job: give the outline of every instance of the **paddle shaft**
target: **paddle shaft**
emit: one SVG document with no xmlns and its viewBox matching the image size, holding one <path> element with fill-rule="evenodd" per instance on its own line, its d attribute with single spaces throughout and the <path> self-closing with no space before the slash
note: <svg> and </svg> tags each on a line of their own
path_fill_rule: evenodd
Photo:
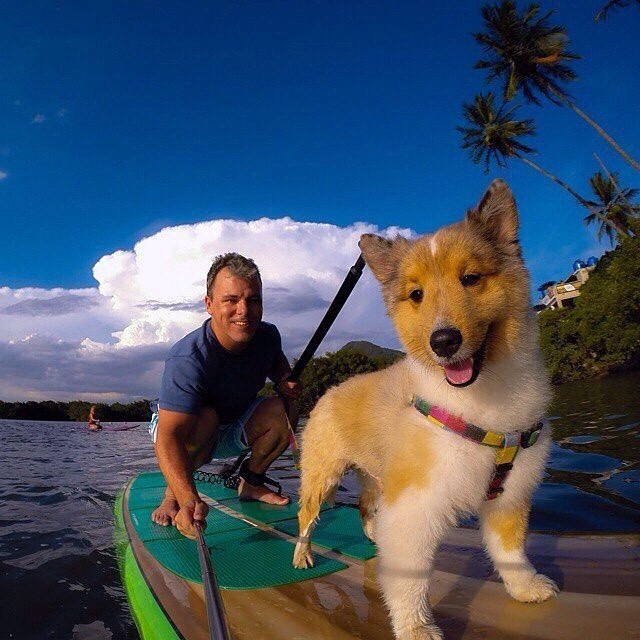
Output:
<svg viewBox="0 0 640 640">
<path fill-rule="evenodd" d="M 205 543 L 200 522 L 195 521 L 194 526 L 196 530 L 198 553 L 203 584 L 207 617 L 209 630 L 209 635 L 211 640 L 232 640 L 228 628 L 224 607 L 211 562 L 209 551 Z"/>
<path fill-rule="evenodd" d="M 288 379 L 292 381 L 297 381 L 318 347 L 324 338 L 362 274 L 365 264 L 364 258 L 360 255 L 355 263 L 350 269 L 341 286 L 319 325 L 300 357 L 295 364 Z"/>
</svg>

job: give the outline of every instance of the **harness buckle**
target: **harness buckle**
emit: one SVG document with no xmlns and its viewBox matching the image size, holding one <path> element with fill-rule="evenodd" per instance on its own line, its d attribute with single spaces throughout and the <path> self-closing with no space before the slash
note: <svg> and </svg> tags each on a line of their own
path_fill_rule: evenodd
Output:
<svg viewBox="0 0 640 640">
<path fill-rule="evenodd" d="M 542 423 L 537 423 L 534 427 L 522 433 L 520 439 L 520 446 L 525 449 L 530 447 L 535 444 L 538 440 L 543 427 Z"/>
</svg>

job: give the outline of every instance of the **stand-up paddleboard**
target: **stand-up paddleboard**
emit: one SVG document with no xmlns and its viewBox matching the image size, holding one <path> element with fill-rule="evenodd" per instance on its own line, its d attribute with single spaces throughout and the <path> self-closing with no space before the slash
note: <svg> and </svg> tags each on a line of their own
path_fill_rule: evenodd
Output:
<svg viewBox="0 0 640 640">
<path fill-rule="evenodd" d="M 305 570 L 294 569 L 291 564 L 297 526 L 296 503 L 282 507 L 239 501 L 236 492 L 221 485 L 197 482 L 198 490 L 210 507 L 204 538 L 210 554 L 234 640 L 283 640 L 291 638 L 338 640 L 392 640 L 393 634 L 375 579 L 375 548 L 361 532 L 357 510 L 350 506 L 323 507 L 314 535 L 315 567 Z M 640 583 L 639 536 L 556 536 L 530 533 L 528 551 L 536 567 L 560 583 L 562 591 L 557 598 L 542 604 L 522 604 L 510 598 L 484 558 L 478 531 L 456 528 L 441 549 L 431 581 L 430 601 L 446 638 L 490 638 L 494 640 L 584 640 L 628 637 L 638 629 Z M 155 525 L 149 517 L 163 495 L 165 483 L 160 473 L 142 473 L 129 483 L 115 505 L 117 546 L 122 576 L 131 610 L 143 640 L 170 639 L 203 640 L 209 637 L 196 542 L 182 537 L 175 528 Z"/>
<path fill-rule="evenodd" d="M 112 431 L 124 431 L 139 427 L 141 423 L 107 423 L 102 425 L 102 430 L 111 432 Z"/>
</svg>

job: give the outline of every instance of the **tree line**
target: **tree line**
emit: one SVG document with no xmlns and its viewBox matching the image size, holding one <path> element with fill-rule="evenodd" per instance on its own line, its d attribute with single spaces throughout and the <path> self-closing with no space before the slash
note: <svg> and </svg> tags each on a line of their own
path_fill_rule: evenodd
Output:
<svg viewBox="0 0 640 640">
<path fill-rule="evenodd" d="M 580 289 L 581 295 L 575 299 L 575 307 L 543 311 L 538 315 L 540 331 L 540 343 L 547 368 L 554 383 L 598 377 L 617 372 L 640 369 L 640 237 L 622 239 L 615 249 L 604 254 L 591 274 L 589 279 Z"/>
<path fill-rule="evenodd" d="M 0 401 L 0 418 L 5 419 L 39 420 L 58 421 L 73 421 L 86 422 L 91 405 L 95 405 L 95 414 L 98 419 L 104 422 L 139 422 L 148 421 L 151 416 L 148 400 L 140 400 L 125 404 L 117 402 L 112 404 L 96 403 L 77 400 L 66 402 L 48 400 L 46 401 L 8 402 Z"/>
</svg>

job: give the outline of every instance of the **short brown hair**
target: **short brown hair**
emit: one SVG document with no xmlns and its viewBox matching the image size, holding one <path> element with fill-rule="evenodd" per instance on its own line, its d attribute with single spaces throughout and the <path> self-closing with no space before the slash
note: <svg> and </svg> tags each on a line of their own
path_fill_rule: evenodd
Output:
<svg viewBox="0 0 640 640">
<path fill-rule="evenodd" d="M 232 274 L 245 279 L 250 280 L 256 277 L 261 281 L 260 273 L 256 264 L 251 258 L 247 258 L 235 252 L 231 252 L 217 256 L 214 260 L 208 272 L 206 285 L 207 287 L 207 296 L 210 292 L 217 273 L 224 268 L 229 268 Z"/>
</svg>

